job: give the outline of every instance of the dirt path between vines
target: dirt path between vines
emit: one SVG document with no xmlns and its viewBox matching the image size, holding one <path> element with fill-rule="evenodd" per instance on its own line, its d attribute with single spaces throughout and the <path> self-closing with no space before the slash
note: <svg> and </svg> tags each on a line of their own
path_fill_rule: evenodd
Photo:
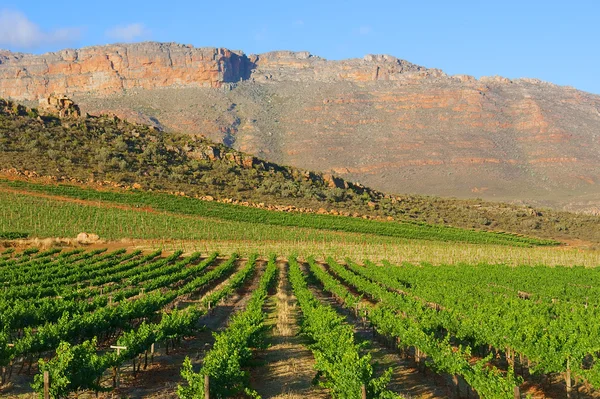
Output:
<svg viewBox="0 0 600 399">
<path fill-rule="evenodd" d="M 422 373 L 418 371 L 416 365 L 412 360 L 401 357 L 399 351 L 388 348 L 374 339 L 371 328 L 360 321 L 351 310 L 346 309 L 333 298 L 323 291 L 322 287 L 314 284 L 309 280 L 309 287 L 317 299 L 335 309 L 338 313 L 346 318 L 346 322 L 354 328 L 356 342 L 366 342 L 365 351 L 371 354 L 375 377 L 382 375 L 385 370 L 391 367 L 393 371 L 391 380 L 387 388 L 407 398 L 414 398 L 427 399 L 452 397 L 445 387 L 446 382 L 443 377 L 430 372 Z M 308 265 L 301 264 L 303 270 L 308 276 Z"/>
<path fill-rule="evenodd" d="M 145 371 L 141 371 L 134 380 L 130 365 L 123 373 L 127 375 L 122 381 L 121 388 L 108 394 L 104 398 L 114 398 L 126 397 L 131 399 L 146 398 L 177 399 L 177 385 L 184 382 L 180 374 L 181 367 L 186 356 L 189 356 L 196 371 L 200 369 L 204 357 L 214 343 L 213 332 L 219 331 L 227 327 L 227 322 L 234 313 L 245 308 L 247 302 L 250 298 L 250 293 L 256 289 L 265 265 L 264 261 L 258 261 L 256 270 L 252 278 L 232 296 L 228 298 L 221 304 L 217 306 L 208 314 L 199 320 L 199 323 L 204 325 L 206 329 L 195 336 L 187 338 L 173 349 L 169 349 L 169 354 L 165 355 L 164 346 L 160 347 L 154 365 Z M 231 274 L 229 277 L 201 296 L 203 296 L 218 289 L 230 279 L 235 274 Z M 235 270 L 240 271 L 241 266 Z"/>
<path fill-rule="evenodd" d="M 266 305 L 267 319 L 266 324 L 273 327 L 267 342 L 270 346 L 266 350 L 259 352 L 255 358 L 256 366 L 251 369 L 251 387 L 257 391 L 263 399 L 274 398 L 285 399 L 300 398 L 326 398 L 330 397 L 326 390 L 313 384 L 312 381 L 316 373 L 314 369 L 314 359 L 305 338 L 300 335 L 299 320 L 301 316 L 297 301 L 291 290 L 288 278 L 288 266 L 286 262 L 278 262 L 279 270 L 279 277 L 276 295 L 272 296 Z"/>
</svg>

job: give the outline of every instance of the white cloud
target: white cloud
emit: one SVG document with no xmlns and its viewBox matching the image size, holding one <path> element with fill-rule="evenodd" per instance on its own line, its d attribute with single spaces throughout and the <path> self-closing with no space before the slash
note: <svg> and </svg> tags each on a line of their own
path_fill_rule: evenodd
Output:
<svg viewBox="0 0 600 399">
<path fill-rule="evenodd" d="M 358 31 L 359 34 L 362 35 L 367 35 L 371 33 L 372 29 L 370 26 L 364 25 L 366 26 L 361 26 Z"/>
<path fill-rule="evenodd" d="M 0 45 L 5 45 L 23 48 L 34 48 L 46 45 L 70 42 L 79 39 L 81 32 L 79 28 L 64 28 L 48 31 L 44 31 L 36 24 L 27 18 L 27 16 L 18 11 L 3 9 L 0 12 Z"/>
<path fill-rule="evenodd" d="M 134 41 L 137 39 L 149 36 L 151 32 L 146 28 L 144 24 L 140 23 L 134 23 L 124 26 L 120 26 L 114 27 L 106 31 L 106 36 L 112 39 L 120 41 L 129 42 Z"/>
</svg>

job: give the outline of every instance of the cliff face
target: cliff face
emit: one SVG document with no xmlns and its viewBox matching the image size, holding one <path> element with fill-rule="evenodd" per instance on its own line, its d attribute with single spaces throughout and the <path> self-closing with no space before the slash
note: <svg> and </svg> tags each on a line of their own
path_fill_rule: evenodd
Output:
<svg viewBox="0 0 600 399">
<path fill-rule="evenodd" d="M 222 83 L 238 81 L 249 74 L 249 62 L 246 56 L 225 49 L 209 48 L 195 48 L 181 45 L 152 43 L 144 43 L 133 45 L 113 45 L 101 47 L 91 47 L 78 50 L 66 50 L 39 56 L 6 52 L 0 52 L 0 94 L 19 100 L 34 100 L 55 93 L 71 95 L 92 92 L 98 94 L 109 94 L 137 88 L 149 89 L 176 86 L 199 87 L 219 87 Z"/>
<path fill-rule="evenodd" d="M 362 59 L 330 61 L 302 52 L 281 51 L 251 56 L 223 49 L 199 49 L 173 44 L 144 43 L 69 50 L 40 56 L 0 53 L 0 96 L 23 100 L 34 100 L 55 93 L 70 95 L 81 107 L 83 112 L 108 113 L 167 129 L 199 134 L 276 162 L 335 174 L 385 191 L 509 200 L 522 200 L 574 210 L 597 211 L 600 207 L 600 96 L 530 79 L 510 80 L 498 77 L 475 79 L 467 75 L 449 76 L 438 70 L 421 67 L 393 57 L 368 55 Z"/>
<path fill-rule="evenodd" d="M 344 80 L 357 82 L 380 80 L 397 80 L 401 74 L 422 72 L 420 76 L 428 75 L 426 69 L 389 56 L 367 56 L 362 60 L 353 60 L 334 62 L 315 57 L 306 52 L 294 52 L 282 51 L 250 56 L 221 48 L 196 48 L 184 45 L 147 42 L 139 44 L 90 47 L 77 50 L 70 49 L 42 55 L 23 54 L 0 51 L 0 95 L 18 100 L 35 100 L 56 93 L 71 95 L 86 93 L 111 94 L 133 89 L 151 89 L 167 87 L 219 87 L 224 84 L 248 80 L 259 82 L 292 80 L 297 81 L 313 80 L 328 81 Z"/>
</svg>

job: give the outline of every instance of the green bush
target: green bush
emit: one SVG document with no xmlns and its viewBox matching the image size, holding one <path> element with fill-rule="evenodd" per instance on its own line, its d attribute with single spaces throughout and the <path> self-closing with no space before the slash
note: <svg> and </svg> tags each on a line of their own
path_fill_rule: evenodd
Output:
<svg viewBox="0 0 600 399">
<path fill-rule="evenodd" d="M 0 239 L 12 240 L 17 239 L 23 239 L 28 237 L 29 235 L 28 233 L 20 232 L 0 232 Z"/>
</svg>

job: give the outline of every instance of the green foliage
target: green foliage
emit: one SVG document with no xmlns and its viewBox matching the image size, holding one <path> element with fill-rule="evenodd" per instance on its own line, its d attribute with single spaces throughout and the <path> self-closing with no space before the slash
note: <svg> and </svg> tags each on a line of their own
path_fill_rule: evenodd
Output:
<svg viewBox="0 0 600 399">
<path fill-rule="evenodd" d="M 396 339 L 400 347 L 407 349 L 413 347 L 426 354 L 428 366 L 441 373 L 448 373 L 452 375 L 461 375 L 473 389 L 485 398 L 512 398 L 513 390 L 521 381 L 515 377 L 512 368 L 506 376 L 494 367 L 487 367 L 488 359 L 484 359 L 474 364 L 470 364 L 471 348 L 460 346 L 456 348 L 451 345 L 449 334 L 441 337 L 435 333 L 440 330 L 428 324 L 436 311 L 428 308 L 411 298 L 386 289 L 376 282 L 358 275 L 342 266 L 330 258 L 328 264 L 332 271 L 343 281 L 353 287 L 359 292 L 367 295 L 379 303 L 375 306 L 368 306 L 361 309 L 362 315 L 367 318 L 380 334 Z M 325 289 L 332 292 L 346 292 L 344 297 L 356 297 L 336 279 L 313 262 L 309 262 L 311 271 L 318 280 L 322 282 Z M 336 290 L 329 290 L 331 286 L 336 286 Z M 345 298 L 346 307 L 350 300 Z"/>
<path fill-rule="evenodd" d="M 39 252 L 39 248 L 33 247 L 32 248 L 28 248 L 23 251 L 22 254 L 24 256 L 25 256 L 38 253 Z"/>
<path fill-rule="evenodd" d="M 0 239 L 5 239 L 9 240 L 22 239 L 27 238 L 29 234 L 28 233 L 18 232 L 0 232 Z"/>
<path fill-rule="evenodd" d="M 49 361 L 39 360 L 39 368 L 40 372 L 35 376 L 32 386 L 37 393 L 42 397 L 44 387 L 43 380 L 43 372 L 48 370 L 50 377 L 50 394 L 52 398 L 66 398 L 69 393 L 81 390 L 92 390 L 96 392 L 104 390 L 99 384 L 99 379 L 106 368 L 106 359 L 96 353 L 96 339 L 73 346 L 66 342 L 62 342 L 58 347 L 56 351 L 56 356 Z"/>
<path fill-rule="evenodd" d="M 424 329 L 448 331 L 455 338 L 475 348 L 491 346 L 501 352 L 512 350 L 531 363 L 530 373 L 565 373 L 569 363 L 574 374 L 585 376 L 590 384 L 599 383 L 592 373 L 584 371 L 591 362 L 597 367 L 599 360 L 600 332 L 594 320 L 600 320 L 600 282 L 596 268 L 566 267 L 525 266 L 508 268 L 502 265 L 447 265 L 435 266 L 423 264 L 417 268 L 407 264 L 400 267 L 393 266 L 385 262 L 385 269 L 367 261 L 365 268 L 348 261 L 348 267 L 354 272 L 379 284 L 383 290 L 401 290 L 406 294 L 401 300 L 388 293 L 381 301 L 397 308 L 408 309 L 411 318 L 418 320 Z M 438 304 L 441 308 L 438 312 L 421 304 L 416 299 Z M 484 381 L 490 379 L 480 375 Z"/>
<path fill-rule="evenodd" d="M 194 399 L 203 397 L 204 391 L 204 375 L 200 373 L 195 373 L 190 359 L 186 356 L 183 363 L 181 371 L 181 375 L 186 382 L 188 386 L 183 386 L 179 385 L 177 389 L 177 393 L 179 398 L 184 399 Z"/>
<path fill-rule="evenodd" d="M 10 341 L 9 332 L 2 331 L 0 334 L 0 367 L 3 367 L 9 365 L 10 361 L 13 357 L 13 349 L 7 345 L 11 342 Z"/>
<path fill-rule="evenodd" d="M 312 179 L 305 179 L 303 172 L 267 162 L 257 160 L 244 164 L 243 159 L 246 155 L 198 137 L 173 133 L 165 133 L 146 126 L 134 124 L 108 117 L 89 117 L 68 123 L 52 118 L 37 119 L 33 110 L 29 115 L 25 112 L 0 114 L 0 163 L 6 168 L 13 167 L 22 170 L 33 170 L 42 175 L 54 175 L 59 171 L 61 175 L 87 180 L 91 174 L 97 180 L 108 180 L 121 184 L 139 183 L 145 188 L 180 191 L 183 187 L 186 192 L 202 195 L 208 194 L 243 199 L 250 197 L 257 200 L 291 198 L 296 201 L 317 203 L 327 200 L 339 201 L 345 198 L 354 198 L 366 191 L 370 199 L 375 195 L 373 191 L 356 186 L 349 189 L 331 189 L 322 178 L 312 173 Z"/>
<path fill-rule="evenodd" d="M 510 365 L 503 371 L 491 365 L 495 356 L 507 358 L 506 352 L 528 359 L 530 373 L 548 375 L 570 371 L 574 378 L 594 387 L 600 386 L 600 329 L 600 276 L 595 268 L 530 266 L 510 267 L 499 265 L 409 265 L 395 266 L 385 261 L 383 267 L 366 260 L 363 266 L 348 260 L 344 265 L 329 257 L 326 266 L 309 258 L 307 263 L 311 275 L 343 304 L 369 320 L 379 333 L 395 340 L 398 347 L 407 350 L 420 349 L 425 365 L 435 372 L 461 376 L 482 398 L 511 398 L 514 387 L 522 382 Z M 164 258 L 159 251 L 143 255 L 140 251 L 70 250 L 33 248 L 0 258 L 0 284 L 7 287 L 0 298 L 0 366 L 9 366 L 15 359 L 54 355 L 50 360 L 42 359 L 33 387 L 40 392 L 44 369 L 51 373 L 53 398 L 64 397 L 72 392 L 101 389 L 97 379 L 106 369 L 140 357 L 153 343 L 174 340 L 191 335 L 203 327 L 197 322 L 210 304 L 214 305 L 246 283 L 256 270 L 256 254 L 220 287 L 194 304 L 182 309 L 171 309 L 175 299 L 198 291 L 232 273 L 239 264 L 237 254 L 215 265 L 216 252 L 203 257 L 197 252 L 183 258 L 180 250 Z M 362 345 L 355 342 L 352 329 L 336 311 L 315 298 L 296 259 L 290 259 L 289 277 L 303 315 L 301 332 L 308 337 L 316 362 L 317 380 L 336 397 L 355 398 L 364 384 L 369 398 L 393 398 L 394 394 L 386 390 L 391 370 L 377 378 Z M 179 388 L 181 397 L 203 397 L 204 375 L 211 376 L 211 396 L 257 395 L 248 386 L 247 367 L 254 348 L 264 347 L 265 325 L 264 303 L 277 272 L 275 257 L 271 256 L 265 271 L 244 310 L 234 315 L 225 331 L 216 335 L 215 347 L 207 354 L 200 372 L 194 372 L 191 362 L 184 362 L 182 373 L 188 384 Z M 116 344 L 128 347 L 119 353 L 99 351 L 95 340 L 115 342 L 109 336 L 120 331 Z"/>
<path fill-rule="evenodd" d="M 55 118 L 37 118 L 34 111 L 25 112 L 22 106 L 17 111 L 0 114 L 0 164 L 5 169 L 14 168 L 20 171 L 34 171 L 39 174 L 83 181 L 109 181 L 119 185 L 130 187 L 137 183 L 142 189 L 183 192 L 192 196 L 210 195 L 217 198 L 228 198 L 243 201 L 311 208 L 332 207 L 347 214 L 355 213 L 432 224 L 441 223 L 464 228 L 492 229 L 552 238 L 557 237 L 574 237 L 600 242 L 599 217 L 547 210 L 540 212 L 529 208 L 471 200 L 444 199 L 413 195 L 393 196 L 340 180 L 332 188 L 323 175 L 265 162 L 203 139 L 180 134 L 161 132 L 147 126 L 132 124 L 110 117 L 91 117 L 65 123 Z"/>
<path fill-rule="evenodd" d="M 84 290 L 74 289 L 68 285 L 54 291 L 64 295 L 59 301 L 40 298 L 26 302 L 18 299 L 17 290 L 11 292 L 9 296 L 0 298 L 0 319 L 3 330 L 0 334 L 0 366 L 5 366 L 18 357 L 26 358 L 56 350 L 56 355 L 48 361 L 41 359 L 39 363 L 40 374 L 35 377 L 34 387 L 39 393 L 43 388 L 43 372 L 48 371 L 51 377 L 52 397 L 62 398 L 73 392 L 90 389 L 100 391 L 99 378 L 108 367 L 118 367 L 128 360 L 135 359 L 145 352 L 155 342 L 178 339 L 192 334 L 202 328 L 197 322 L 206 312 L 206 301 L 183 309 L 169 310 L 165 307 L 178 297 L 193 293 L 215 280 L 221 278 L 234 269 L 238 258 L 235 254 L 208 272 L 202 271 L 215 261 L 216 252 L 199 263 L 200 255 L 196 253 L 180 260 L 181 252 L 176 252 L 168 257 L 155 259 L 160 251 L 141 257 L 139 251 L 130 253 L 120 250 L 103 255 L 103 250 L 82 253 L 79 249 L 61 254 L 56 250 L 49 250 L 33 256 L 25 255 L 19 258 L 0 260 L 0 269 L 8 274 L 0 277 L 14 282 L 17 289 L 21 289 L 42 275 L 36 286 L 45 281 L 51 285 L 65 283 L 64 275 L 77 276 L 74 282 L 91 281 L 89 271 L 94 270 L 101 274 L 100 284 L 113 278 L 120 283 L 101 287 L 120 303 L 109 304 L 105 294 L 99 293 L 97 287 Z M 256 267 L 256 255 L 252 255 L 244 267 L 220 288 L 210 295 L 210 299 L 217 302 L 231 294 L 249 279 Z M 115 344 L 127 347 L 119 353 L 112 351 L 102 354 L 98 353 L 96 337 L 113 333 L 119 330 L 123 330 Z M 256 304 L 250 305 L 252 312 L 238 316 L 241 320 L 262 311 Z M 57 317 L 58 310 L 70 309 L 74 314 L 65 311 Z M 16 327 L 24 331 L 21 337 L 15 333 Z M 260 285 L 261 292 L 266 292 L 268 285 Z M 160 293 L 163 287 L 172 287 L 166 293 Z M 123 270 L 112 276 L 109 270 Z M 273 278 L 272 266 L 266 277 Z M 138 295 L 134 300 L 121 300 Z M 123 278 L 123 273 L 129 274 L 131 278 Z M 155 290 L 143 292 L 144 287 Z M 54 315 L 40 314 L 40 310 Z M 9 347 L 8 342 L 13 342 L 15 347 Z M 83 341 L 79 346 L 71 344 Z"/>
<path fill-rule="evenodd" d="M 373 370 L 370 364 L 370 355 L 360 355 L 361 345 L 354 342 L 354 331 L 348 324 L 344 323 L 344 318 L 340 316 L 330 307 L 322 305 L 312 294 L 308 288 L 306 282 L 296 260 L 293 256 L 289 261 L 289 278 L 303 314 L 302 331 L 312 342 L 310 346 L 315 358 L 315 368 L 324 379 L 319 381 L 323 386 L 329 389 L 333 397 L 338 398 L 359 399 L 362 394 L 362 386 L 366 386 L 368 398 L 390 398 L 398 396 L 385 389 L 391 377 L 391 370 L 386 371 L 380 378 L 373 378 Z"/>
<path fill-rule="evenodd" d="M 19 182 L 10 182 L 6 181 L 2 184 L 12 187 L 85 200 L 101 201 L 110 204 L 122 204 L 138 207 L 148 207 L 177 214 L 199 216 L 234 222 L 241 222 L 264 225 L 307 228 L 401 238 L 456 242 L 478 243 L 519 246 L 554 245 L 558 242 L 514 235 L 462 229 L 444 226 L 419 223 L 387 222 L 348 217 L 325 215 L 279 212 L 215 202 L 201 201 L 193 198 L 146 192 L 137 192 L 131 193 L 100 191 L 64 185 L 53 186 Z M 112 209 L 102 209 L 108 213 Z M 59 223 L 56 219 L 53 223 Z"/>
<path fill-rule="evenodd" d="M 187 386 L 178 386 L 178 394 L 181 399 L 192 399 L 204 397 L 204 376 L 208 375 L 210 379 L 210 397 L 223 398 L 235 396 L 245 391 L 251 392 L 248 386 L 248 374 L 243 368 L 248 362 L 251 357 L 253 348 L 261 347 L 264 343 L 265 328 L 264 323 L 265 314 L 262 310 L 269 288 L 273 282 L 277 273 L 276 257 L 272 255 L 260 280 L 259 286 L 253 293 L 244 311 L 238 313 L 233 316 L 226 330 L 220 333 L 215 334 L 215 342 L 213 347 L 204 358 L 203 366 L 199 373 L 194 373 L 189 358 L 184 362 L 181 375 L 187 382 Z"/>
</svg>

